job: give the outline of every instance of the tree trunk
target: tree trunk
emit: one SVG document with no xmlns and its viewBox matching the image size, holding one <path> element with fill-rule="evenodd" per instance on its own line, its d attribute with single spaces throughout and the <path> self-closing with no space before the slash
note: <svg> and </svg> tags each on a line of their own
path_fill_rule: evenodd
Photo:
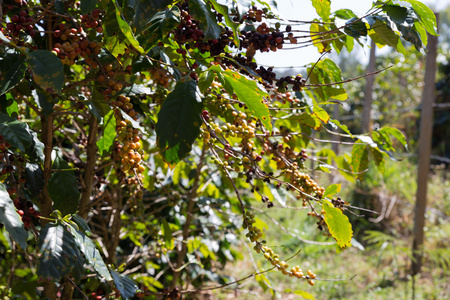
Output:
<svg viewBox="0 0 450 300">
<path fill-rule="evenodd" d="M 422 96 L 422 107 L 419 140 L 419 155 L 416 200 L 415 209 L 413 250 L 412 273 L 414 275 L 420 273 L 423 253 L 425 215 L 427 195 L 427 183 L 429 170 L 431 150 L 431 145 L 433 118 L 433 105 L 435 98 L 435 79 L 436 67 L 437 45 L 437 37 L 432 35 L 428 34 L 428 41 L 426 61 L 424 89 Z"/>
</svg>

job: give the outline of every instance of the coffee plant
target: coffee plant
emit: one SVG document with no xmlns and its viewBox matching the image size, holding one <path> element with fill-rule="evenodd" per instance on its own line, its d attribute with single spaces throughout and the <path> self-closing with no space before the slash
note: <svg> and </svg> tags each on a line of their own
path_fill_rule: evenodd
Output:
<svg viewBox="0 0 450 300">
<path fill-rule="evenodd" d="M 152 299 L 195 298 L 197 293 L 230 285 L 252 277 L 266 282 L 265 271 L 273 269 L 299 280 L 299 284 L 314 285 L 328 277 L 304 269 L 296 257 L 281 257 L 264 237 L 264 223 L 257 215 L 274 208 L 303 208 L 322 234 L 342 248 L 351 246 L 352 229 L 346 214 L 363 210 L 338 197 L 340 184 L 324 185 L 318 179 L 321 172 L 339 171 L 350 180 L 362 180 L 371 160 L 381 173 L 387 157 L 407 141 L 399 130 L 387 126 L 366 134 L 354 134 L 328 113 L 332 107 L 348 99 L 343 84 L 353 79 L 342 78 L 339 66 L 325 55 L 330 52 L 352 51 L 355 43 L 363 44 L 370 37 L 380 48 L 386 45 L 404 53 L 404 41 L 411 43 L 421 52 L 426 44 L 427 33 L 436 34 L 434 13 L 419 1 L 377 1 L 365 16 L 357 16 L 349 8 L 331 12 L 330 1 L 311 1 L 319 17 L 308 21 L 283 20 L 264 1 L 170 0 L 83 0 L 79 1 L 2 0 L 0 8 L 0 219 L 3 233 L 0 237 L 1 296 L 29 299 Z M 275 66 L 258 65 L 254 54 L 313 46 L 324 56 L 308 66 L 305 73 L 278 77 Z M 242 243 L 249 243 L 255 252 L 267 260 L 267 270 L 238 280 L 219 271 L 228 263 L 239 257 L 237 250 Z M 328 147 L 330 134 L 340 134 L 352 148 L 351 153 L 338 156 Z"/>
</svg>

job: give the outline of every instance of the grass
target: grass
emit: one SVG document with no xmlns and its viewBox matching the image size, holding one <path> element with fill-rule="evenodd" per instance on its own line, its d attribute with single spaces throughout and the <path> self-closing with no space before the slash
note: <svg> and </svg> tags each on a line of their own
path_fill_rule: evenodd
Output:
<svg viewBox="0 0 450 300">
<path fill-rule="evenodd" d="M 450 180 L 448 171 L 440 167 L 434 167 L 431 173 L 428 188 L 429 201 L 426 217 L 426 235 L 425 252 L 422 273 L 413 279 L 409 274 L 411 262 L 410 255 L 410 248 L 412 244 L 413 212 L 416 185 L 414 176 L 415 168 L 407 160 L 393 164 L 388 164 L 384 176 L 370 172 L 363 184 L 356 185 L 346 184 L 341 195 L 353 205 L 352 198 L 375 199 L 382 194 L 387 195 L 388 199 L 397 199 L 388 218 L 377 224 L 369 223 L 367 219 L 354 223 L 355 218 L 351 218 L 354 225 L 355 239 L 362 244 L 360 249 L 353 247 L 340 252 L 335 245 L 327 246 L 304 243 L 301 239 L 324 242 L 334 240 L 321 236 L 314 219 L 307 216 L 305 211 L 276 208 L 272 208 L 269 215 L 280 223 L 278 227 L 270 218 L 256 210 L 256 217 L 266 223 L 265 238 L 269 242 L 269 246 L 284 259 L 301 249 L 299 254 L 289 261 L 290 266 L 299 265 L 304 271 L 311 269 L 319 278 L 330 279 L 354 279 L 343 281 L 326 281 L 316 280 L 315 286 L 311 287 L 306 281 L 288 277 L 275 270 L 264 274 L 267 282 L 261 277 L 247 280 L 239 285 L 235 285 L 214 292 L 213 299 L 302 299 L 310 296 L 318 299 L 413 299 L 413 291 L 415 299 L 450 299 L 450 236 Z M 232 274 L 235 279 L 244 277 L 254 272 L 268 269 L 272 266 L 260 255 L 247 249 L 252 246 L 248 244 L 239 250 L 243 255 L 243 259 L 231 264 L 224 270 L 224 274 Z M 259 208 L 262 212 L 267 211 L 262 204 Z M 359 205 L 368 203 L 361 200 Z M 291 237 L 290 233 L 300 238 Z"/>
</svg>

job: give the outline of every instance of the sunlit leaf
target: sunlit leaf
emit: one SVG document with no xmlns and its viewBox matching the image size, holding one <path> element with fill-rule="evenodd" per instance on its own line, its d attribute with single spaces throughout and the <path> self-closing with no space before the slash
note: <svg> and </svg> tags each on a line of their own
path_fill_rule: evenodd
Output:
<svg viewBox="0 0 450 300">
<path fill-rule="evenodd" d="M 352 151 L 352 161 L 351 165 L 353 173 L 357 173 L 354 175 L 359 179 L 363 179 L 364 175 L 368 168 L 369 163 L 367 145 L 364 144 L 363 145 L 359 139 L 353 146 Z"/>
<path fill-rule="evenodd" d="M 353 235 L 352 227 L 348 219 L 339 208 L 334 207 L 330 202 L 324 201 L 322 206 L 325 211 L 324 220 L 331 234 L 336 241 L 338 245 L 342 248 L 349 246 Z"/>
<path fill-rule="evenodd" d="M 331 1 L 329 0 L 312 0 L 312 4 L 315 9 L 317 13 L 322 19 L 324 21 L 328 21 L 330 13 L 331 7 Z"/>
<path fill-rule="evenodd" d="M 116 135 L 116 118 L 115 118 L 113 110 L 111 110 L 103 119 L 103 134 L 101 138 L 97 141 L 97 146 L 100 154 L 104 156 L 104 152 L 108 153 L 110 149 L 114 142 Z"/>
<path fill-rule="evenodd" d="M 341 188 L 341 184 L 333 184 L 329 186 L 325 189 L 325 191 L 323 197 L 324 198 L 332 196 L 340 192 Z"/>
</svg>

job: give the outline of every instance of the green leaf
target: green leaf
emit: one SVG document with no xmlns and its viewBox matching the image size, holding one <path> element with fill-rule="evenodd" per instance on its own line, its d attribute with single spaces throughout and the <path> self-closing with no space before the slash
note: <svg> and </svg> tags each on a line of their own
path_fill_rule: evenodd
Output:
<svg viewBox="0 0 450 300">
<path fill-rule="evenodd" d="M 118 24 L 121 31 L 127 39 L 130 44 L 143 55 L 145 52 L 143 48 L 141 47 L 139 43 L 135 37 L 131 28 L 129 24 L 124 20 L 122 11 L 121 9 L 115 0 L 111 1 L 114 3 L 116 10 L 115 8 L 115 13 L 117 21 Z"/>
<path fill-rule="evenodd" d="M 199 77 L 199 79 L 198 86 L 201 93 L 205 93 L 206 91 L 211 85 L 214 79 L 215 75 L 215 74 L 213 71 L 209 70 L 207 72 L 203 72 Z"/>
<path fill-rule="evenodd" d="M 43 277 L 43 280 L 57 282 L 63 277 L 69 274 L 73 270 L 74 266 L 77 262 L 79 255 L 79 250 L 73 237 L 61 224 L 49 223 L 43 227 L 40 233 L 38 242 L 39 252 L 41 255 L 38 261 L 39 263 L 37 271 L 37 275 Z"/>
<path fill-rule="evenodd" d="M 13 202 L 8 193 L 4 185 L 0 181 L 0 222 L 4 225 L 6 230 L 11 236 L 14 241 L 25 251 L 27 247 L 27 241 L 28 234 L 25 229 L 21 218 L 17 212 Z"/>
<path fill-rule="evenodd" d="M 32 94 L 36 102 L 36 103 L 41 110 L 44 116 L 49 116 L 54 110 L 53 111 L 54 104 L 50 96 L 50 95 L 43 93 L 38 89 L 32 90 Z"/>
<path fill-rule="evenodd" d="M 379 48 L 382 48 L 385 44 L 395 49 L 399 52 L 406 55 L 406 50 L 401 42 L 400 38 L 386 23 L 389 21 L 385 18 L 375 16 L 367 17 L 368 21 L 371 17 L 376 20 L 371 26 L 370 37 L 372 38 Z"/>
<path fill-rule="evenodd" d="M 180 22 L 180 11 L 177 6 L 173 6 L 171 9 L 167 9 L 159 12 L 154 15 L 147 25 L 146 29 L 144 29 L 144 33 L 140 36 L 139 40 L 144 46 L 146 52 L 152 47 L 159 41 L 167 36 Z"/>
<path fill-rule="evenodd" d="M 346 22 L 346 26 L 344 28 L 344 32 L 348 35 L 355 38 L 359 38 L 363 36 L 367 36 L 367 28 L 366 23 L 365 23 L 360 19 L 355 16 Z"/>
<path fill-rule="evenodd" d="M 345 124 L 341 124 L 338 120 L 330 120 L 330 123 L 334 124 L 341 129 L 352 138 L 354 138 L 353 136 L 346 125 Z"/>
<path fill-rule="evenodd" d="M 107 33 L 104 35 L 103 42 L 104 40 L 104 45 L 109 52 L 115 57 L 117 58 L 119 55 L 124 54 L 128 46 L 123 40 L 122 41 L 118 35 L 109 36 Z"/>
<path fill-rule="evenodd" d="M 23 56 L 19 56 L 17 60 L 14 64 L 8 71 L 5 75 L 4 79 L 0 83 L 0 95 L 2 95 L 7 92 L 13 88 L 21 81 L 24 76 L 26 68 L 26 64 L 25 62 L 26 56 L 22 55 Z"/>
<path fill-rule="evenodd" d="M 43 150 L 44 146 L 43 143 L 38 140 L 37 134 L 30 129 L 28 125 L 17 120 L 3 113 L 0 113 L 0 130 L 1 134 L 8 142 L 13 148 L 18 149 L 23 152 L 29 155 L 32 161 L 39 159 L 43 160 Z"/>
<path fill-rule="evenodd" d="M 200 128 L 202 121 L 200 117 L 201 109 L 201 96 L 197 86 L 196 82 L 190 79 L 186 79 L 177 83 L 173 91 L 167 97 L 163 103 L 160 111 L 158 115 L 158 121 L 155 128 L 156 129 L 158 145 L 165 161 L 170 164 L 176 164 L 188 155 L 191 149 L 193 143 L 200 133 Z"/>
<path fill-rule="evenodd" d="M 313 107 L 314 115 L 324 123 L 327 124 L 330 119 L 329 115 L 324 109 L 317 105 L 314 105 Z"/>
<path fill-rule="evenodd" d="M 78 184 L 74 172 L 66 161 L 60 156 L 60 152 L 58 151 L 52 166 L 53 172 L 48 184 L 48 191 L 54 203 L 53 209 L 61 211 L 62 216 L 75 213 L 78 209 L 80 197 L 80 193 L 78 189 Z"/>
<path fill-rule="evenodd" d="M 200 26 L 203 30 L 205 35 L 205 39 L 209 40 L 210 39 L 218 39 L 221 33 L 221 27 L 217 24 L 216 15 L 212 12 L 210 7 L 202 0 L 191 0 L 187 3 L 189 3 L 189 8 L 190 12 L 194 19 L 200 21 Z"/>
<path fill-rule="evenodd" d="M 342 248 L 349 246 L 353 235 L 352 227 L 348 219 L 339 208 L 336 208 L 329 202 L 325 200 L 322 206 L 325 211 L 324 220 L 331 234 L 336 241 L 338 245 Z"/>
<path fill-rule="evenodd" d="M 89 237 L 91 235 L 91 231 L 89 226 L 87 222 L 80 216 L 76 214 L 73 214 L 71 217 L 71 221 L 75 222 L 81 230 L 83 232 Z"/>
<path fill-rule="evenodd" d="M 341 188 L 341 184 L 333 184 L 329 186 L 328 186 L 325 191 L 323 197 L 324 198 L 332 196 L 340 192 Z"/>
<path fill-rule="evenodd" d="M 384 127 L 378 130 L 381 134 L 387 134 L 391 135 L 397 139 L 405 148 L 407 151 L 408 149 L 408 147 L 406 139 L 402 132 L 399 129 L 391 127 Z"/>
<path fill-rule="evenodd" d="M 91 12 L 96 7 L 97 1 L 98 0 L 81 0 L 80 2 L 80 6 L 81 14 L 87 14 Z"/>
<path fill-rule="evenodd" d="M 370 148 L 372 156 L 379 172 L 382 174 L 384 174 L 385 168 L 385 162 L 383 154 L 378 148 L 374 148 L 372 147 Z"/>
<path fill-rule="evenodd" d="M 127 277 L 116 272 L 112 270 L 110 270 L 114 283 L 116 287 L 119 291 L 120 292 L 123 299 L 128 299 L 133 297 L 137 291 L 138 287 L 134 281 Z"/>
<path fill-rule="evenodd" d="M 103 119 L 103 134 L 101 138 L 97 141 L 97 145 L 99 152 L 103 157 L 106 151 L 106 155 L 109 151 L 114 142 L 116 135 L 116 119 L 114 115 L 114 111 L 112 109 Z"/>
<path fill-rule="evenodd" d="M 259 87 L 255 81 L 249 79 L 243 75 L 230 70 L 222 71 L 220 67 L 215 66 L 210 68 L 212 70 L 219 76 L 219 79 L 223 79 L 222 83 L 229 94 L 232 95 L 233 93 L 237 95 L 238 99 L 244 103 L 256 118 L 260 119 L 266 130 L 271 131 L 272 127 L 269 110 L 264 97 L 268 97 L 267 92 Z"/>
<path fill-rule="evenodd" d="M 233 36 L 234 42 L 237 48 L 239 48 L 240 42 L 239 37 L 239 33 L 238 29 L 240 24 L 232 21 L 229 14 L 228 10 L 228 6 L 220 4 L 215 0 L 209 0 L 214 8 L 218 13 L 222 14 L 225 20 L 226 25 L 232 29 L 233 31 Z"/>
<path fill-rule="evenodd" d="M 436 30 L 437 26 L 436 17 L 434 13 L 428 6 L 421 2 L 416 0 L 403 0 L 406 2 L 410 3 L 412 7 L 417 15 L 420 21 L 420 22 L 430 34 L 437 36 L 438 34 Z"/>
<path fill-rule="evenodd" d="M 290 120 L 294 120 L 298 122 L 299 124 L 303 124 L 316 130 L 320 129 L 322 125 L 321 121 L 314 113 L 313 115 L 307 112 L 303 112 L 303 113 L 289 117 Z"/>
<path fill-rule="evenodd" d="M 174 247 L 174 240 L 172 235 L 172 231 L 166 219 L 163 219 L 162 222 L 163 228 L 163 233 L 165 240 L 166 248 L 170 250 L 172 250 Z"/>
<path fill-rule="evenodd" d="M 313 300 L 315 299 L 315 297 L 309 293 L 305 291 L 299 290 L 295 290 L 294 293 L 296 295 L 298 295 L 304 298 L 304 299 Z"/>
<path fill-rule="evenodd" d="M 315 9 L 317 13 L 322 19 L 324 21 L 328 21 L 329 19 L 330 13 L 330 9 L 331 1 L 329 0 L 312 0 L 312 4 Z"/>
<path fill-rule="evenodd" d="M 362 144 L 362 140 L 357 140 L 352 149 L 352 164 L 351 162 L 352 171 L 358 174 L 355 174 L 356 178 L 361 179 L 364 177 L 365 171 L 367 171 L 369 163 L 367 146 L 366 144 Z"/>
<path fill-rule="evenodd" d="M 327 58 L 315 64 L 311 64 L 308 68 L 308 72 L 310 75 L 309 79 L 311 84 L 330 84 L 343 81 L 341 71 L 337 64 L 330 59 Z M 348 98 L 348 96 L 344 89 L 342 88 L 342 84 L 336 84 L 336 86 L 331 85 L 323 86 L 318 86 L 314 91 L 314 95 L 323 101 L 328 101 L 329 99 L 344 100 Z"/>
<path fill-rule="evenodd" d="M 70 224 L 70 231 L 76 243 L 80 250 L 84 255 L 87 262 L 93 267 L 95 271 L 107 281 L 113 280 L 110 273 L 108 268 L 104 262 L 100 254 L 92 240 L 88 237 L 81 231 L 76 228 Z"/>
<path fill-rule="evenodd" d="M 33 75 L 34 81 L 44 90 L 51 93 L 59 93 L 63 87 L 64 81 L 63 65 L 60 59 L 54 54 L 50 51 L 44 50 L 37 50 L 31 52 L 27 54 L 28 65 Z"/>
<path fill-rule="evenodd" d="M 42 169 L 40 165 L 35 163 L 28 163 L 28 161 L 25 168 L 25 172 L 26 186 L 30 192 L 33 196 L 37 197 L 43 188 L 44 186 L 44 177 Z"/>
<path fill-rule="evenodd" d="M 350 158 L 345 155 L 343 156 L 339 156 L 335 157 L 335 161 L 338 167 L 339 168 L 340 168 L 339 172 L 345 177 L 345 179 L 353 183 L 355 182 L 355 179 L 351 173 L 352 172 L 351 165 L 351 160 L 349 163 Z"/>
<path fill-rule="evenodd" d="M 173 0 L 134 0 L 134 8 L 135 14 L 133 18 L 133 24 L 136 29 L 137 36 L 143 31 L 143 29 L 156 13 L 163 10 L 170 4 L 176 2 Z"/>
<path fill-rule="evenodd" d="M 356 16 L 352 10 L 348 9 L 342 9 L 335 11 L 334 14 L 336 17 L 347 20 L 352 18 L 356 17 Z"/>
</svg>

